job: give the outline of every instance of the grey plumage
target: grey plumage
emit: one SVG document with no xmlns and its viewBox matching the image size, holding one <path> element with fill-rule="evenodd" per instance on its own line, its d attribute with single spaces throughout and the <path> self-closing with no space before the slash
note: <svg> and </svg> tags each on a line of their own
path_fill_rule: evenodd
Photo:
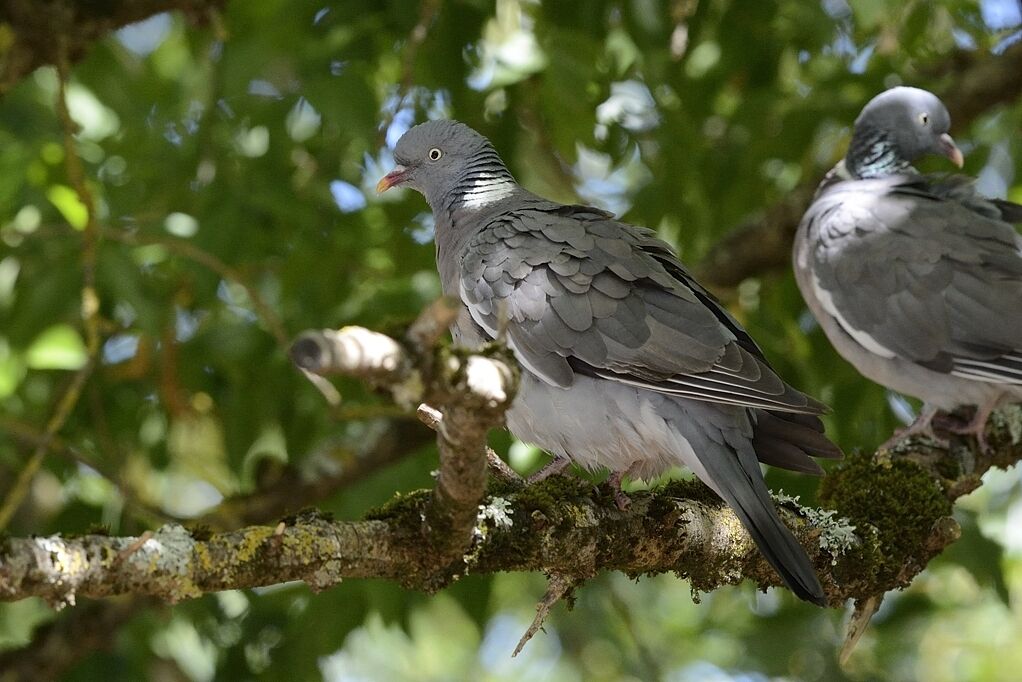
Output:
<svg viewBox="0 0 1022 682">
<path fill-rule="evenodd" d="M 825 180 L 799 226 L 794 249 L 795 273 L 802 294 L 836 349 L 868 378 L 897 391 L 921 398 L 929 407 L 913 430 L 928 431 L 934 408 L 950 409 L 969 404 L 978 405 L 977 418 L 966 430 L 981 438 L 986 415 L 1001 401 L 1022 399 L 1022 239 L 1010 223 L 1022 221 L 1022 206 L 977 195 L 969 177 L 920 175 L 910 164 L 925 153 L 940 153 L 961 165 L 961 156 L 947 132 L 950 117 L 934 94 L 911 88 L 895 88 L 876 97 L 858 118 L 847 157 Z"/>
<path fill-rule="evenodd" d="M 645 479 L 680 464 L 687 465 L 731 506 L 787 585 L 802 598 L 822 605 L 825 598 L 807 555 L 776 514 L 756 458 L 797 471 L 822 472 L 811 456 L 838 457 L 841 452 L 824 437 L 818 416 L 825 407 L 782 381 L 738 322 L 694 281 L 668 246 L 648 230 L 616 221 L 610 214 L 592 207 L 560 204 L 537 197 L 515 183 L 485 138 L 454 121 L 433 121 L 413 128 L 399 142 L 394 153 L 399 166 L 381 182 L 380 189 L 403 183 L 425 194 L 436 219 L 437 260 L 444 291 L 466 305 L 452 331 L 458 343 L 473 346 L 492 340 L 503 331 L 524 371 L 519 393 L 506 419 L 515 436 L 589 468 L 605 467 Z"/>
</svg>

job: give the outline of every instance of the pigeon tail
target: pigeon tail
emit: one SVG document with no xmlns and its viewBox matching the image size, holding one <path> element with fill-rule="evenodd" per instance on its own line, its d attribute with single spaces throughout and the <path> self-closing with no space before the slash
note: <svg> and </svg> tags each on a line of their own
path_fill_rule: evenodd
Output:
<svg viewBox="0 0 1022 682">
<path fill-rule="evenodd" d="M 823 424 L 817 416 L 792 413 L 756 410 L 753 443 L 758 460 L 762 463 L 802 473 L 821 475 L 825 472 L 813 458 L 841 459 L 843 455 L 842 451 L 824 435 Z"/>
<path fill-rule="evenodd" d="M 706 457 L 699 457 L 707 478 L 703 480 L 719 494 L 735 513 L 769 563 L 773 566 L 788 588 L 801 599 L 820 606 L 826 606 L 826 597 L 807 553 L 784 523 L 779 518 L 751 447 L 726 452 L 706 452 Z"/>
</svg>

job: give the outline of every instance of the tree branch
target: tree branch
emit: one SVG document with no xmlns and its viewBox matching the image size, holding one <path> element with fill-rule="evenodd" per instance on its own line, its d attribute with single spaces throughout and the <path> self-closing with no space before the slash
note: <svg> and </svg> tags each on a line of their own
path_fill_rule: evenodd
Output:
<svg viewBox="0 0 1022 682">
<path fill-rule="evenodd" d="M 147 538 L 101 536 L 8 539 L 0 552 L 0 599 L 13 600 L 37 595 L 54 604 L 73 603 L 76 596 L 103 597 L 126 593 L 147 595 L 172 602 L 219 590 L 249 588 L 299 579 L 320 590 L 347 578 L 393 579 L 406 587 L 432 592 L 468 573 L 483 574 L 505 571 L 543 571 L 579 583 L 606 569 L 635 575 L 673 571 L 691 580 L 695 589 L 707 591 L 748 578 L 761 587 L 781 584 L 731 510 L 698 482 L 672 483 L 658 492 L 635 494 L 628 510 L 619 510 L 608 492 L 592 497 L 590 485 L 564 476 L 510 492 L 495 490 L 473 516 L 471 546 L 456 556 L 437 561 L 450 548 L 450 535 L 430 521 L 437 494 L 421 491 L 397 498 L 359 522 L 335 522 L 312 513 L 287 520 L 284 527 L 260 526 L 211 535 L 193 534 L 178 525 L 167 525 Z M 903 443 L 894 452 L 855 456 L 827 479 L 822 495 L 844 518 L 782 500 L 780 513 L 812 556 L 832 606 L 851 598 L 864 599 L 908 584 L 930 559 L 958 537 L 958 527 L 949 515 L 953 500 L 978 486 L 981 474 L 993 466 L 1009 466 L 1022 458 L 1022 409 L 1016 406 L 999 412 L 988 434 L 994 449 L 986 456 L 958 441 L 948 450 L 917 439 Z"/>
<path fill-rule="evenodd" d="M 778 202 L 733 230 L 711 249 L 697 270 L 697 276 L 703 284 L 713 289 L 731 289 L 747 278 L 790 267 L 792 242 L 800 219 L 809 205 L 826 169 L 818 169 L 817 173 L 810 175 L 809 181 L 798 186 Z M 943 79 L 947 86 L 937 89 L 950 112 L 954 126 L 961 130 L 992 107 L 1014 101 L 1022 94 L 1022 42 L 1016 42 L 999 55 L 984 54 L 977 51 L 961 51 L 928 69 L 924 74 L 932 79 Z"/>
<path fill-rule="evenodd" d="M 440 571 L 464 551 L 472 541 L 478 507 L 485 490 L 487 467 L 486 440 L 489 429 L 503 423 L 503 416 L 513 397 L 517 382 L 517 367 L 506 351 L 491 349 L 488 357 L 461 349 L 434 349 L 425 345 L 435 343 L 439 336 L 437 330 L 446 328 L 458 310 L 448 302 L 442 301 L 427 308 L 410 329 L 407 348 L 387 336 L 358 327 L 304 333 L 294 344 L 291 357 L 300 368 L 318 374 L 345 373 L 385 387 L 398 403 L 410 408 L 425 402 L 440 410 L 442 417 L 437 426 L 440 467 L 430 502 L 422 511 L 421 522 L 431 529 L 432 550 L 429 556 L 435 569 Z"/>
<path fill-rule="evenodd" d="M 213 11 L 219 10 L 226 4 L 226 0 L 109 0 L 102 2 L 81 2 L 73 0 L 4 0 L 0 5 L 0 27 L 7 32 L 10 43 L 0 54 L 0 95 L 6 94 L 19 80 L 40 66 L 60 63 L 62 58 L 60 50 L 65 47 L 68 63 L 75 63 L 85 56 L 92 44 L 118 28 L 163 12 L 178 10 L 196 22 L 207 20 Z"/>
<path fill-rule="evenodd" d="M 537 485 L 493 484 L 483 505 L 486 431 L 500 422 L 516 381 L 509 362 L 457 349 L 412 350 L 387 337 L 356 327 L 337 331 L 305 333 L 294 346 L 293 356 L 303 368 L 323 374 L 339 371 L 372 379 L 405 403 L 426 399 L 440 407 L 443 417 L 439 424 L 441 467 L 435 489 L 397 497 L 360 521 L 336 522 L 314 513 L 298 515 L 274 526 L 257 526 L 216 534 L 172 524 L 138 537 L 105 536 L 9 538 L 0 545 L 0 600 L 39 596 L 56 605 L 73 604 L 78 596 L 149 595 L 172 603 L 208 592 L 301 580 L 320 590 L 347 578 L 382 578 L 432 593 L 468 573 L 540 570 L 576 585 L 607 569 L 634 575 L 672 571 L 690 579 L 695 589 L 707 591 L 748 578 L 763 588 L 781 582 L 729 508 L 699 482 L 672 483 L 658 492 L 636 494 L 629 509 L 620 511 L 609 493 L 593 496 L 589 485 L 569 477 L 554 477 Z M 824 480 L 820 497 L 830 510 L 799 507 L 796 500 L 780 496 L 780 513 L 813 558 L 832 606 L 849 598 L 866 599 L 908 584 L 934 556 L 960 535 L 950 513 L 954 500 L 976 488 L 987 468 L 1010 466 L 1022 458 L 1022 406 L 1009 406 L 994 414 L 988 434 L 989 454 L 954 435 L 946 448 L 915 438 L 889 451 L 851 457 Z"/>
</svg>

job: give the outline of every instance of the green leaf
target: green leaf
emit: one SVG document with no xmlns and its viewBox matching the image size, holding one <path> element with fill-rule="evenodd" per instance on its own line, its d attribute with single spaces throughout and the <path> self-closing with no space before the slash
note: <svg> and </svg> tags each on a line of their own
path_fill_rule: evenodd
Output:
<svg viewBox="0 0 1022 682">
<path fill-rule="evenodd" d="M 63 217 L 72 227 L 78 230 L 83 230 L 88 221 L 88 211 L 86 207 L 72 188 L 58 184 L 50 187 L 47 191 L 47 197 L 60 212 Z"/>
<path fill-rule="evenodd" d="M 75 370 L 80 369 L 86 363 L 87 355 L 85 346 L 78 332 L 70 326 L 65 324 L 59 324 L 49 327 L 37 336 L 26 352 L 25 356 L 27 367 L 34 369 L 52 369 Z"/>
<path fill-rule="evenodd" d="M 25 371 L 25 367 L 20 357 L 12 352 L 4 342 L 0 342 L 0 399 L 6 398 L 14 393 L 24 376 Z"/>
</svg>

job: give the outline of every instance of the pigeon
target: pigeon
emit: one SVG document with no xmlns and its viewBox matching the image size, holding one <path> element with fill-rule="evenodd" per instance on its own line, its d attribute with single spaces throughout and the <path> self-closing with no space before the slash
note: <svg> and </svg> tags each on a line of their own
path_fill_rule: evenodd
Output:
<svg viewBox="0 0 1022 682">
<path fill-rule="evenodd" d="M 1002 403 L 1022 400 L 1022 238 L 1011 223 L 1022 223 L 1022 205 L 979 195 L 971 178 L 959 175 L 926 175 L 910 164 L 929 153 L 944 156 L 961 168 L 964 157 L 949 134 L 950 117 L 943 103 L 929 91 L 898 86 L 873 97 L 856 120 L 849 149 L 843 160 L 826 176 L 799 225 L 793 249 L 795 275 L 803 297 L 836 350 L 864 376 L 892 390 L 922 399 L 925 406 L 914 423 L 881 446 L 886 447 L 913 433 L 936 438 L 931 423 L 938 410 L 951 411 L 970 404 L 977 407 L 969 423 L 949 426 L 951 431 L 974 435 L 986 452 L 985 425 L 992 410 Z"/>
<path fill-rule="evenodd" d="M 435 219 L 436 258 L 443 291 L 463 303 L 451 333 L 457 344 L 475 348 L 502 338 L 522 367 L 520 387 L 505 419 L 512 434 L 551 453 L 559 466 L 572 462 L 591 470 L 608 468 L 617 482 L 623 476 L 645 480 L 683 464 L 727 502 L 786 585 L 801 599 L 824 606 L 825 596 L 807 553 L 777 516 L 758 461 L 804 472 L 823 473 L 812 457 L 839 458 L 842 452 L 825 437 L 819 416 L 827 407 L 781 381 L 749 334 L 687 271 L 670 247 L 650 230 L 617 221 L 611 214 L 590 206 L 562 204 L 536 196 L 517 183 L 489 141 L 470 127 L 450 119 L 418 124 L 403 135 L 393 151 L 397 166 L 379 182 L 378 191 L 404 185 L 424 194 Z"/>
</svg>

